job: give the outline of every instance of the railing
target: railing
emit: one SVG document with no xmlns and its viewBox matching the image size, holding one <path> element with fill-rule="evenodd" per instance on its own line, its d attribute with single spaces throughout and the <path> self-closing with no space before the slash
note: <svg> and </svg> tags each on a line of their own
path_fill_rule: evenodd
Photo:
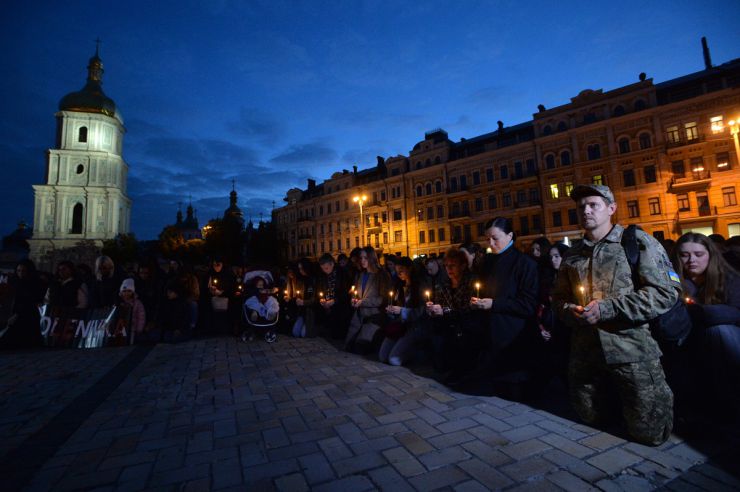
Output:
<svg viewBox="0 0 740 492">
<path fill-rule="evenodd" d="M 695 184 L 702 184 L 706 181 L 711 180 L 711 172 L 707 170 L 702 170 L 700 171 L 692 171 L 692 172 L 679 175 L 675 174 L 671 177 L 670 184 L 671 187 L 688 185 Z"/>
<path fill-rule="evenodd" d="M 666 148 L 674 148 L 692 144 L 699 143 L 705 141 L 706 137 L 704 134 L 699 134 L 696 138 L 689 139 L 684 135 L 680 136 L 678 140 L 672 141 L 666 140 Z"/>
<path fill-rule="evenodd" d="M 514 206 L 515 208 L 519 208 L 533 206 L 537 206 L 541 205 L 541 199 L 537 198 L 537 199 L 514 200 Z"/>
</svg>

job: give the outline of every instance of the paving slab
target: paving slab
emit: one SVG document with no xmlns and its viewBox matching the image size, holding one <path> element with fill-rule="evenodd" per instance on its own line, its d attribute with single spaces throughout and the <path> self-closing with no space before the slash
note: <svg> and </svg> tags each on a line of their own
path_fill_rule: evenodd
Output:
<svg viewBox="0 0 740 492">
<path fill-rule="evenodd" d="M 559 412 L 566 395 L 547 395 L 546 401 L 531 405 L 494 396 L 468 395 L 450 390 L 430 377 L 423 368 L 390 367 L 367 357 L 342 352 L 324 339 L 293 339 L 283 335 L 275 345 L 259 341 L 246 344 L 229 337 L 195 340 L 175 345 L 159 345 L 142 352 L 135 348 L 6 352 L 0 358 L 0 369 L 5 376 L 0 385 L 0 471 L 18 490 L 339 490 L 569 490 L 737 490 L 740 486 L 737 430 L 708 422 L 701 436 L 674 436 L 656 449 L 630 442 L 623 434 L 582 425 L 570 410 Z M 30 451 L 38 450 L 42 458 L 29 464 L 23 474 L 9 466 Z M 81 401 L 90 409 L 83 414 L 73 414 Z"/>
</svg>

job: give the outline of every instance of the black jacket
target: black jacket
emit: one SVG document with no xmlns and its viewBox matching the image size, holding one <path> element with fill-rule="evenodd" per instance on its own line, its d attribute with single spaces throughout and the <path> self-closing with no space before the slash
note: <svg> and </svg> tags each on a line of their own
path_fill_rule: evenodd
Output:
<svg viewBox="0 0 740 492">
<path fill-rule="evenodd" d="M 508 346 L 528 328 L 533 334 L 536 327 L 536 313 L 538 290 L 538 276 L 537 265 L 534 260 L 520 252 L 513 245 L 498 255 L 489 254 L 485 257 L 482 270 L 481 298 L 489 297 L 493 299 L 493 305 L 488 313 L 489 327 L 492 347 L 494 351 L 501 350 Z"/>
</svg>

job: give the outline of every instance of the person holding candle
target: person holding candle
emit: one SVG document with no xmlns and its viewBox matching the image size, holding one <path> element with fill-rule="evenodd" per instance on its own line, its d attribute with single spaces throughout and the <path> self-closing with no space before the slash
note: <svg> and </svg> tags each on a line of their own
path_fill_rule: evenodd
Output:
<svg viewBox="0 0 740 492">
<path fill-rule="evenodd" d="M 329 336 L 334 339 L 343 339 L 346 335 L 351 313 L 349 289 L 349 281 L 345 273 L 334 260 L 330 253 L 326 253 L 319 258 L 319 264 L 321 271 L 318 282 L 318 287 L 323 295 L 319 298 L 320 309 L 317 310 L 318 318 L 317 322 L 322 326 Z"/>
<path fill-rule="evenodd" d="M 467 255 L 456 247 L 448 249 L 444 257 L 444 266 L 448 277 L 433 293 L 429 293 L 426 309 L 427 315 L 431 317 L 431 326 L 432 356 L 435 369 L 443 375 L 442 380 L 449 385 L 455 385 L 464 380 L 477 368 L 482 351 L 487 345 L 487 338 L 479 316 L 472 308 L 470 300 L 473 296 L 475 279 L 469 269 Z"/>
<path fill-rule="evenodd" d="M 631 269 L 621 240 L 625 229 L 618 224 L 612 226 L 611 219 L 617 208 L 613 193 L 606 185 L 577 185 L 571 193 L 584 234 L 583 240 L 576 242 L 562 261 L 553 293 L 553 310 L 571 329 L 569 372 L 570 401 L 580 418 L 588 425 L 603 425 L 613 417 L 615 405 L 619 405 L 630 437 L 640 443 L 656 447 L 669 438 L 673 424 L 673 394 L 667 383 L 660 360 L 661 352 L 649 329 L 649 321 L 670 310 L 677 300 L 681 290 L 679 279 L 659 242 L 653 237 L 638 229 L 635 235 L 640 249 L 638 269 L 640 286 L 633 285 Z"/>
<path fill-rule="evenodd" d="M 492 384 L 494 391 L 503 392 L 514 398 L 522 396 L 522 391 L 528 391 L 529 387 L 520 384 L 529 382 L 532 370 L 541 357 L 542 342 L 536 322 L 536 312 L 538 293 L 538 279 L 537 264 L 533 259 L 516 248 L 512 220 L 504 217 L 496 217 L 485 224 L 485 233 L 491 253 L 486 256 L 481 267 L 481 293 L 472 297 L 470 303 L 473 308 L 483 311 L 488 335 L 488 343 L 485 360 L 476 376 L 483 384 Z"/>
<path fill-rule="evenodd" d="M 230 331 L 230 327 L 228 310 L 234 285 L 234 278 L 229 268 L 226 267 L 223 261 L 220 257 L 214 257 L 211 262 L 211 267 L 208 276 L 205 290 L 207 293 L 204 300 L 207 316 L 207 329 L 213 334 L 224 334 Z"/>
<path fill-rule="evenodd" d="M 395 285 L 395 290 L 388 292 L 389 300 L 386 310 L 389 320 L 384 328 L 385 337 L 379 351 L 379 361 L 398 367 L 408 360 L 414 346 L 422 339 L 424 334 L 417 326 L 418 322 L 425 315 L 425 302 L 420 290 L 421 285 L 415 272 L 412 260 L 407 257 L 396 258 L 395 268 L 398 280 Z"/>
<path fill-rule="evenodd" d="M 711 406 L 726 417 L 736 418 L 740 410 L 740 276 L 725 260 L 713 241 L 699 233 L 686 233 L 679 238 L 674 249 L 673 261 L 683 286 L 683 293 L 691 317 L 694 348 L 699 354 L 689 354 L 699 358 L 699 365 L 702 370 L 701 378 L 710 382 L 710 396 L 715 404 Z M 687 384 L 681 387 L 689 391 L 699 384 Z M 696 367 L 689 361 L 685 361 L 683 366 Z M 700 398 L 686 398 L 695 402 Z"/>
<path fill-rule="evenodd" d="M 351 305 L 355 309 L 350 322 L 344 345 L 344 350 L 353 351 L 365 352 L 369 350 L 376 335 L 385 321 L 383 307 L 387 301 L 387 293 L 390 289 L 390 280 L 380 265 L 374 249 L 369 245 L 360 250 L 358 260 L 359 272 L 354 279 L 355 295 L 351 301 Z"/>
<path fill-rule="evenodd" d="M 299 338 L 316 336 L 315 321 L 315 313 L 314 309 L 317 297 L 315 265 L 307 258 L 301 258 L 296 265 L 296 274 L 294 288 L 294 301 L 296 308 L 296 314 L 295 321 L 292 328 L 292 335 Z"/>
</svg>

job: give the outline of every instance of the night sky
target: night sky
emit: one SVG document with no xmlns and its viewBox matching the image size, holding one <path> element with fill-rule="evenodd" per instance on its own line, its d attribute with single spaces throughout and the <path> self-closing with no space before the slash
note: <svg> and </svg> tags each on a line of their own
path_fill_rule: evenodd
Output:
<svg viewBox="0 0 740 492">
<path fill-rule="evenodd" d="M 118 105 L 127 128 L 123 155 L 129 166 L 129 196 L 133 199 L 132 228 L 138 239 L 154 239 L 165 224 L 173 223 L 179 202 L 187 206 L 190 194 L 202 225 L 226 209 L 233 178 L 243 212 L 257 221 L 261 212 L 268 219 L 273 200 L 280 207 L 289 187 L 306 187 L 306 178 L 325 179 L 337 170 L 375 166 L 375 157 L 405 154 L 432 128 L 443 127 L 455 141 L 495 130 L 497 119 L 511 125 L 529 120 L 539 104 L 551 107 L 566 103 L 585 88 L 610 90 L 637 81 L 640 71 L 659 82 L 703 69 L 700 37 L 707 36 L 715 65 L 740 57 L 740 3 L 736 1 L 585 2 L 459 1 L 435 2 L 366 1 L 312 2 L 274 1 L 152 1 L 115 2 L 5 1 L 0 18 L 0 116 L 0 236 L 11 232 L 19 220 L 33 221 L 33 184 L 44 183 L 45 151 L 54 144 L 55 113 L 61 96 L 84 87 L 88 59 L 94 54 L 96 37 L 102 40 L 100 55 L 104 64 L 103 89 Z"/>
</svg>

